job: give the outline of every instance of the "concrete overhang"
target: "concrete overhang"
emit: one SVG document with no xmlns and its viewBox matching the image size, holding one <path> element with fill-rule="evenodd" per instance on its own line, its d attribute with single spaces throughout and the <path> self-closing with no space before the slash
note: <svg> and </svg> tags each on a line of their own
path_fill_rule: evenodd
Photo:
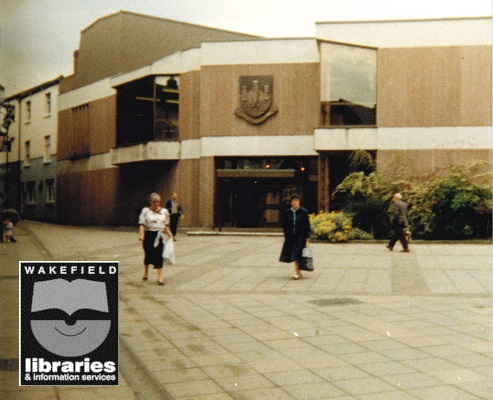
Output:
<svg viewBox="0 0 493 400">
<path fill-rule="evenodd" d="M 493 138 L 491 134 L 491 126 L 451 126 L 449 127 L 372 127 L 318 128 L 314 130 L 314 148 L 317 152 L 326 151 L 354 150 L 358 149 L 375 150 L 415 150 L 436 149 L 459 150 L 466 149 L 487 150 L 493 148 Z"/>
<path fill-rule="evenodd" d="M 177 52 L 157 61 L 152 64 L 133 71 L 113 76 L 111 79 L 111 87 L 115 88 L 152 76 L 156 76 L 179 75 L 187 72 L 200 70 L 201 64 L 201 49 L 191 49 Z"/>
<path fill-rule="evenodd" d="M 120 147 L 110 149 L 111 165 L 120 165 L 134 163 L 153 161 L 176 161 L 180 159 L 181 142 L 156 141 L 146 142 L 130 146 Z"/>
</svg>

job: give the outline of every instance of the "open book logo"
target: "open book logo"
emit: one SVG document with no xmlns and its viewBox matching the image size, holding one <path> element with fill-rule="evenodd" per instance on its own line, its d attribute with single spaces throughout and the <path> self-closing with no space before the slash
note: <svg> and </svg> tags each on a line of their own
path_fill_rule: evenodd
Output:
<svg viewBox="0 0 493 400">
<path fill-rule="evenodd" d="M 71 357 L 76 357 L 87 354 L 98 348 L 105 340 L 110 332 L 111 322 L 108 306 L 106 284 L 105 282 L 77 279 L 71 282 L 59 278 L 53 280 L 34 282 L 31 312 L 31 318 L 30 322 L 32 333 L 40 345 L 50 352 L 60 356 Z"/>
</svg>

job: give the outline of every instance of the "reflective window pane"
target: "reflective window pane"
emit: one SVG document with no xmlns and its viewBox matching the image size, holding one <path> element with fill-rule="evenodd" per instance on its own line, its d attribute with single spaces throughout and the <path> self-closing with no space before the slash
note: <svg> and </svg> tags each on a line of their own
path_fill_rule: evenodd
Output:
<svg viewBox="0 0 493 400">
<path fill-rule="evenodd" d="M 376 65 L 377 53 L 375 49 L 331 43 L 320 42 L 321 58 L 321 70 L 322 88 L 321 92 L 322 110 L 324 118 L 324 125 L 375 125 L 376 121 Z"/>
</svg>

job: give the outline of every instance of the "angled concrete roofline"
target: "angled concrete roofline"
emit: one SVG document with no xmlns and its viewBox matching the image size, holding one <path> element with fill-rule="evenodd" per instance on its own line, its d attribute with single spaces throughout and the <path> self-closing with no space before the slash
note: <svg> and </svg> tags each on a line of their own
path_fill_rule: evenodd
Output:
<svg viewBox="0 0 493 400">
<path fill-rule="evenodd" d="M 81 34 L 88 30 L 93 26 L 103 20 L 111 18 L 118 15 L 123 14 L 135 16 L 169 22 L 184 25 L 203 28 L 224 32 L 240 34 L 253 37 L 251 38 L 261 38 L 261 36 L 235 31 L 212 27 L 204 25 L 192 23 L 166 18 L 159 17 L 150 15 L 132 12 L 124 10 L 119 11 L 99 18 L 93 22 L 91 24 L 81 31 Z"/>
<path fill-rule="evenodd" d="M 378 50 L 378 46 L 373 46 L 367 45 L 348 42 L 331 40 L 329 39 L 320 38 L 316 38 L 316 39 L 319 44 L 322 43 L 345 46 L 361 48 L 374 50 Z"/>
</svg>

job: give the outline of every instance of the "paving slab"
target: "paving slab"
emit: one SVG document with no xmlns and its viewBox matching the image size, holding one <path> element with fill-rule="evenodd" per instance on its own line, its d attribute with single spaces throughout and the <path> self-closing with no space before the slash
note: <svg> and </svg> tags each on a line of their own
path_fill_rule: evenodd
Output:
<svg viewBox="0 0 493 400">
<path fill-rule="evenodd" d="M 17 227 L 18 243 L 0 245 L 0 283 L 2 309 L 12 310 L 3 316 L 0 332 L 0 359 L 16 360 L 17 354 L 11 347 L 17 345 L 16 305 L 18 293 L 17 264 L 19 260 L 116 260 L 120 262 L 120 342 L 148 380 L 146 384 L 166 399 L 324 399 L 355 400 L 476 399 L 493 400 L 493 328 L 492 273 L 493 247 L 489 244 L 455 244 L 413 243 L 411 253 L 389 252 L 382 243 L 312 244 L 316 270 L 297 281 L 291 279 L 294 267 L 277 262 L 283 239 L 278 235 L 227 235 L 179 234 L 176 244 L 176 264 L 165 268 L 165 287 L 156 285 L 157 274 L 151 269 L 149 281 L 141 281 L 143 253 L 136 228 L 73 227 L 24 221 Z M 145 398 L 131 372 L 122 367 L 120 388 L 99 388 L 96 395 L 110 399 Z M 50 387 L 24 390 L 21 396 L 54 399 L 71 395 L 91 398 L 86 389 Z M 19 396 L 15 371 L 0 371 L 0 380 L 8 389 L 0 394 Z"/>
</svg>

